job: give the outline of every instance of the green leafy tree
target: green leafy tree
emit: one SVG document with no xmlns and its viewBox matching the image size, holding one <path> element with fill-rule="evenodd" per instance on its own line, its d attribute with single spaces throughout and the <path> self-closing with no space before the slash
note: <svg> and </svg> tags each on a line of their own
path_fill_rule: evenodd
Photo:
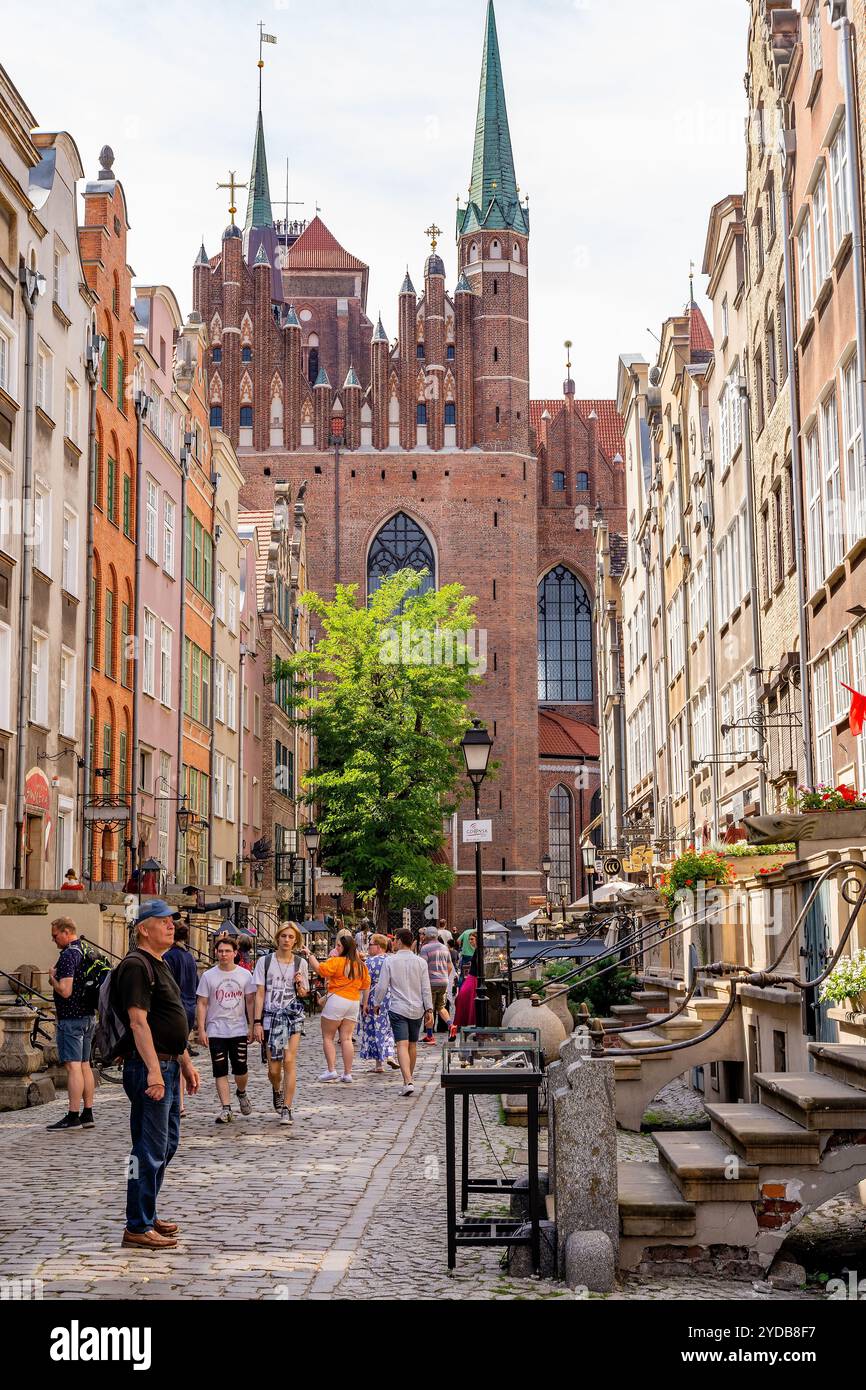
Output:
<svg viewBox="0 0 866 1390">
<path fill-rule="evenodd" d="M 342 878 L 348 892 L 375 893 L 377 923 L 385 926 L 389 907 L 400 907 L 447 890 L 454 878 L 451 869 L 434 859 L 444 846 L 443 817 L 452 813 L 460 798 L 463 763 L 460 742 L 469 722 L 469 694 L 484 672 L 475 652 L 474 600 L 457 584 L 420 593 L 420 573 L 407 569 L 385 578 L 364 607 L 357 602 L 357 585 L 339 586 L 332 601 L 307 593 L 301 600 L 319 619 L 321 634 L 314 649 L 275 664 L 274 679 L 289 677 L 296 685 L 298 722 L 309 723 L 317 741 L 318 761 L 305 782 L 306 801 L 316 805 L 324 860 Z"/>
</svg>

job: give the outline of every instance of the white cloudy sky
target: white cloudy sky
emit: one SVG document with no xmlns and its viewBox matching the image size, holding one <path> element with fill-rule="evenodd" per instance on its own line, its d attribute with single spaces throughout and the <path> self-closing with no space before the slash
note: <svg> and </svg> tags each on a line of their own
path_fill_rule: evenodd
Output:
<svg viewBox="0 0 866 1390">
<path fill-rule="evenodd" d="M 191 305 L 191 265 L 202 235 L 212 255 L 228 218 L 226 196 L 214 187 L 234 167 L 244 179 L 249 169 L 256 105 L 257 21 L 278 35 L 278 46 L 266 48 L 264 111 L 273 197 L 284 197 L 285 159 L 291 161 L 291 193 L 312 213 L 316 200 L 337 239 L 371 265 L 369 311 L 396 332 L 396 299 L 407 260 L 418 285 L 427 248 L 423 230 L 433 219 L 446 230 L 441 249 L 454 285 L 454 204 L 469 182 L 486 1 L 438 0 L 429 5 L 393 0 L 190 0 L 137 0 L 134 5 L 98 0 L 36 0 L 25 14 L 18 0 L 0 0 L 3 63 L 43 129 L 67 128 L 78 142 L 87 177 L 95 177 L 101 144 L 112 144 L 133 222 L 129 256 L 139 282 L 164 281 L 173 287 L 185 312 Z M 497 0 L 497 15 L 518 177 L 532 211 L 532 390 L 535 397 L 560 393 L 565 339 L 571 337 L 579 395 L 613 395 L 618 353 L 636 350 L 651 359 L 660 322 L 686 302 L 690 259 L 696 261 L 698 290 L 708 214 L 713 201 L 743 187 L 747 0 Z"/>
</svg>

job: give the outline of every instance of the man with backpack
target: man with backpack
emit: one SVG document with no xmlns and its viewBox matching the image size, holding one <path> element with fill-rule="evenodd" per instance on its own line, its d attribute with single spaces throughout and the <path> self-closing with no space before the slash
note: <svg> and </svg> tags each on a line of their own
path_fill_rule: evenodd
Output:
<svg viewBox="0 0 866 1390">
<path fill-rule="evenodd" d="M 53 988 L 56 1013 L 56 1042 L 59 1059 L 66 1071 L 68 1108 L 62 1119 L 46 1127 L 52 1131 L 63 1132 L 94 1127 L 93 1109 L 94 1081 L 90 1060 L 96 1001 L 87 985 L 87 960 L 74 923 L 69 917 L 60 917 L 51 922 L 51 936 L 60 953 L 57 963 L 49 969 L 49 976 Z"/>
<path fill-rule="evenodd" d="M 154 899 L 141 905 L 135 921 L 136 945 L 113 971 L 109 989 L 110 1006 L 127 1030 L 119 1042 L 118 1053 L 124 1058 L 123 1085 L 131 1104 L 130 1125 L 132 1143 L 127 1180 L 126 1228 L 121 1242 L 124 1247 L 156 1250 L 176 1247 L 178 1225 L 157 1218 L 157 1201 L 167 1168 L 178 1147 L 180 1132 L 180 1079 L 182 1074 L 190 1095 L 198 1092 L 200 1079 L 187 1050 L 189 1025 L 177 982 L 163 959 L 173 942 L 176 913 L 165 901 Z M 100 1003 L 100 1029 L 104 1028 L 102 999 Z"/>
</svg>

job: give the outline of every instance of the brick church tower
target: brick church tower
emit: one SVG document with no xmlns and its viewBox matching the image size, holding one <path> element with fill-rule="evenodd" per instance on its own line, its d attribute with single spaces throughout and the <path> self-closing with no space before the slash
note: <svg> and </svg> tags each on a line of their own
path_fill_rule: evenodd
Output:
<svg viewBox="0 0 866 1390">
<path fill-rule="evenodd" d="M 457 265 L 450 270 L 439 251 L 435 225 L 419 295 L 409 269 L 396 296 L 396 342 L 367 314 L 368 264 L 345 249 L 318 216 L 309 222 L 275 221 L 268 193 L 264 128 L 259 110 L 245 227 L 228 226 L 214 258 L 202 247 L 194 267 L 194 302 L 210 335 L 209 394 L 211 417 L 234 441 L 246 480 L 242 501 L 254 511 L 271 508 L 275 482 L 306 483 L 310 585 L 331 595 L 336 583 L 356 583 L 363 597 L 383 574 L 412 563 L 429 568 L 438 584 L 459 582 L 476 597 L 477 626 L 486 635 L 486 677 L 473 696 L 474 711 L 491 729 L 500 770 L 484 787 L 482 812 L 493 819 L 493 844 L 485 852 L 485 911 L 502 922 L 525 913 L 528 897 L 543 891 L 539 862 L 549 843 L 549 769 L 539 739 L 539 698 L 555 703 L 559 733 L 552 754 L 554 772 L 597 760 L 592 670 L 590 605 L 595 566 L 593 534 L 574 530 L 572 502 L 602 505 L 612 531 L 621 530 L 622 490 L 615 424 L 599 444 L 597 403 L 576 401 L 570 380 L 560 402 L 530 403 L 528 331 L 529 214 L 516 180 L 493 2 L 489 0 L 469 196 L 457 214 Z M 546 657 L 561 672 L 559 683 L 543 691 L 538 672 L 541 569 L 567 571 L 554 631 L 547 620 Z M 474 908 L 473 851 L 459 843 L 456 822 L 446 851 L 458 879 L 443 910 L 458 926 L 471 922 Z M 574 791 L 574 775 L 564 776 L 567 818 L 559 869 L 579 889 L 577 835 L 589 818 L 593 789 Z M 590 672 L 579 690 L 575 667 L 583 660 Z"/>
</svg>

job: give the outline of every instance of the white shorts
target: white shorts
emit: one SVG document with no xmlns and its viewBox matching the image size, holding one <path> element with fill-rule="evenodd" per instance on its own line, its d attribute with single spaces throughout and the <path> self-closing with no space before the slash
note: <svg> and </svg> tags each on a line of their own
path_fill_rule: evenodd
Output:
<svg viewBox="0 0 866 1390">
<path fill-rule="evenodd" d="M 330 993 L 322 1011 L 322 1017 L 334 1021 L 357 1020 L 360 1008 L 360 1003 L 358 999 L 353 1000 Z"/>
</svg>

